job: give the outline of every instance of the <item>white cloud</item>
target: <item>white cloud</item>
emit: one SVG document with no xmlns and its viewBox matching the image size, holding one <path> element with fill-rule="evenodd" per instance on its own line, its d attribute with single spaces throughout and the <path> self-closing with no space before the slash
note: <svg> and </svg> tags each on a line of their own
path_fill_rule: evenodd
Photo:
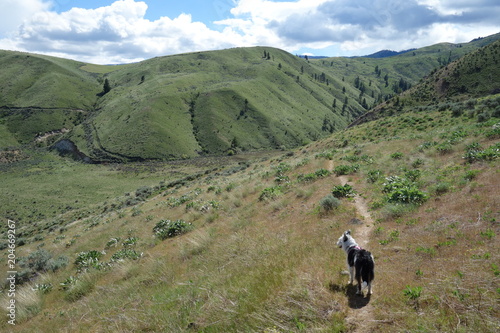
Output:
<svg viewBox="0 0 500 333">
<path fill-rule="evenodd" d="M 500 5 L 497 0 L 479 0 L 475 2 L 460 0 L 296 0 L 275 2 L 270 0 L 242 0 L 230 2 L 233 6 L 227 13 L 229 18 L 213 22 L 221 28 L 213 31 L 203 22 L 193 22 L 191 15 L 183 14 L 173 18 L 164 16 L 154 20 L 146 19 L 147 0 L 118 0 L 110 5 L 94 9 L 73 8 L 61 14 L 51 10 L 51 3 L 46 0 L 1 0 L 0 7 L 0 41 L 0 48 L 43 53 L 97 63 L 112 63 L 131 62 L 162 55 L 242 46 L 265 45 L 282 48 L 294 53 L 304 49 L 320 55 L 325 48 L 345 51 L 344 55 L 365 54 L 384 49 L 398 50 L 423 46 L 444 41 L 461 42 L 500 31 Z"/>
<path fill-rule="evenodd" d="M 119 0 L 109 6 L 92 9 L 73 8 L 68 11 L 60 13 L 44 10 L 35 14 L 21 24 L 14 39 L 5 39 L 0 42 L 0 47 L 6 46 L 28 51 L 67 57 L 95 63 L 116 63 L 136 61 L 160 55 L 188 52 L 198 50 L 220 49 L 238 45 L 241 36 L 228 28 L 221 32 L 209 29 L 203 22 L 193 22 L 190 14 L 182 14 L 175 18 L 163 17 L 153 21 L 144 18 L 148 5 L 144 2 L 129 0 Z"/>
<path fill-rule="evenodd" d="M 39 12 L 48 10 L 51 6 L 49 2 L 41 0 L 2 0 L 0 3 L 0 36 L 8 35 L 14 30 L 22 24 L 24 20 L 28 19 Z"/>
</svg>

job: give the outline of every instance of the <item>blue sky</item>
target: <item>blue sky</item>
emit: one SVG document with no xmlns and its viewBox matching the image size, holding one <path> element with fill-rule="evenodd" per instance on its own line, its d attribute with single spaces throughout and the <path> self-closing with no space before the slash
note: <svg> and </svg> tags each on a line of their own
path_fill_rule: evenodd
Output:
<svg viewBox="0 0 500 333">
<path fill-rule="evenodd" d="M 0 0 L 0 49 L 16 50 L 53 55 L 93 63 L 127 63 L 169 54 L 261 45 L 277 47 L 295 54 L 307 54 L 333 56 L 366 55 L 383 49 L 400 50 L 416 48 L 441 42 L 451 42 L 458 43 L 500 32 L 500 2 L 496 0 L 254 0 L 45 0 Z"/>
</svg>

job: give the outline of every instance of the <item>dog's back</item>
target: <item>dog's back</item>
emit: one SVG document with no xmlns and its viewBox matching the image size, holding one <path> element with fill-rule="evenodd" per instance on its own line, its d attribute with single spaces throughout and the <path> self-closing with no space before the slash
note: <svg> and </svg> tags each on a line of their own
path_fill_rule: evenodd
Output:
<svg viewBox="0 0 500 333">
<path fill-rule="evenodd" d="M 354 264 L 356 273 L 356 280 L 359 281 L 365 282 L 369 284 L 373 281 L 374 277 L 374 261 L 372 256 L 370 252 L 361 248 L 357 253 Z"/>
</svg>

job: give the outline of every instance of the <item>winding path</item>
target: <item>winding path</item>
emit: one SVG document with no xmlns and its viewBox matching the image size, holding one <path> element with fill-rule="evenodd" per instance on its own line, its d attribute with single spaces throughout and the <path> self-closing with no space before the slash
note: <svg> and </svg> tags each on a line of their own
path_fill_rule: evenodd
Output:
<svg viewBox="0 0 500 333">
<path fill-rule="evenodd" d="M 370 303 L 370 297 L 366 296 L 365 297 L 354 295 L 355 289 L 348 289 L 349 304 L 350 310 L 348 313 L 346 320 L 348 327 L 352 328 L 352 332 L 357 333 L 374 332 L 376 329 L 376 321 L 373 314 L 373 307 Z M 362 216 L 363 224 L 355 228 L 354 237 L 361 247 L 369 249 L 369 237 L 374 225 L 374 221 L 369 212 L 366 200 L 358 194 L 354 198 L 354 203 L 357 213 Z M 339 176 L 340 184 L 344 185 L 348 183 L 348 176 Z M 328 170 L 332 171 L 334 167 L 333 161 L 328 160 Z M 376 294 L 376 278 L 374 284 L 374 294 Z"/>
</svg>

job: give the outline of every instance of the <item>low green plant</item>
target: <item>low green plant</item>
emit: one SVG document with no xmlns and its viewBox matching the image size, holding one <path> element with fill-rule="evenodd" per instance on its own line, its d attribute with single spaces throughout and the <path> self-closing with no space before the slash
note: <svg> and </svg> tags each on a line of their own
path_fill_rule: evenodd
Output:
<svg viewBox="0 0 500 333">
<path fill-rule="evenodd" d="M 259 201 L 272 200 L 274 200 L 283 194 L 283 190 L 282 186 L 273 186 L 275 187 L 270 187 L 263 189 L 259 197 Z"/>
<path fill-rule="evenodd" d="M 123 247 L 132 247 L 136 245 L 139 239 L 138 237 L 132 236 L 125 239 L 122 244 Z"/>
<path fill-rule="evenodd" d="M 396 152 L 394 153 L 393 153 L 389 156 L 393 159 L 398 160 L 403 158 L 404 156 L 404 154 L 400 152 Z"/>
<path fill-rule="evenodd" d="M 356 194 L 356 192 L 353 187 L 349 184 L 344 184 L 346 185 L 339 185 L 335 186 L 332 190 L 332 195 L 337 198 L 350 197 L 354 197 Z"/>
<path fill-rule="evenodd" d="M 323 178 L 329 175 L 330 175 L 330 171 L 329 171 L 325 169 L 320 169 L 313 173 L 304 174 L 300 174 L 297 179 L 298 179 L 299 182 L 307 182 L 314 181 L 319 178 Z"/>
<path fill-rule="evenodd" d="M 481 231 L 480 234 L 481 236 L 485 238 L 490 239 L 494 238 L 496 235 L 494 231 L 492 230 L 494 229 L 489 228 L 485 231 Z"/>
<path fill-rule="evenodd" d="M 139 252 L 135 250 L 126 248 L 127 249 L 122 249 L 113 254 L 112 258 L 111 256 L 111 261 L 113 262 L 122 261 L 126 259 L 135 260 L 141 257 L 142 257 L 142 253 Z"/>
<path fill-rule="evenodd" d="M 382 177 L 383 173 L 381 170 L 370 170 L 367 175 L 367 179 L 369 181 L 367 182 L 374 183 L 380 179 Z"/>
<path fill-rule="evenodd" d="M 466 152 L 463 157 L 468 163 L 473 163 L 479 161 L 491 161 L 497 159 L 500 155 L 500 143 L 497 143 L 485 149 L 484 149 L 477 143 L 472 143 L 466 147 Z"/>
<path fill-rule="evenodd" d="M 387 196 L 387 201 L 395 203 L 401 203 L 420 204 L 424 202 L 428 199 L 428 195 L 418 189 L 416 184 L 406 178 L 402 178 L 397 176 L 391 176 L 386 178 L 386 181 L 383 185 L 383 191 Z"/>
<path fill-rule="evenodd" d="M 60 284 L 60 289 L 63 290 L 67 290 L 77 282 L 77 278 L 70 276 L 62 282 Z"/>
<path fill-rule="evenodd" d="M 334 172 L 336 176 L 346 175 L 351 174 L 357 172 L 360 166 L 357 164 L 353 164 L 351 165 L 339 165 L 334 168 L 333 172 Z"/>
<path fill-rule="evenodd" d="M 46 294 L 53 290 L 53 285 L 50 283 L 43 283 L 41 284 L 36 284 L 34 289 L 38 290 L 39 291 L 43 294 Z"/>
<path fill-rule="evenodd" d="M 157 223 L 153 229 L 153 233 L 161 240 L 174 237 L 188 232 L 192 230 L 193 228 L 192 224 L 180 219 L 173 221 L 165 219 Z"/>
<path fill-rule="evenodd" d="M 78 271 L 84 271 L 90 268 L 101 269 L 103 268 L 103 264 L 104 263 L 100 262 L 100 258 L 104 255 L 104 253 L 99 251 L 93 250 L 89 251 L 80 252 L 78 255 L 74 263 Z"/>
<path fill-rule="evenodd" d="M 419 309 L 419 299 L 421 296 L 423 288 L 419 286 L 415 287 L 410 287 L 412 286 L 407 285 L 405 289 L 403 291 L 404 296 L 410 301 L 415 303 L 415 309 Z"/>
</svg>

